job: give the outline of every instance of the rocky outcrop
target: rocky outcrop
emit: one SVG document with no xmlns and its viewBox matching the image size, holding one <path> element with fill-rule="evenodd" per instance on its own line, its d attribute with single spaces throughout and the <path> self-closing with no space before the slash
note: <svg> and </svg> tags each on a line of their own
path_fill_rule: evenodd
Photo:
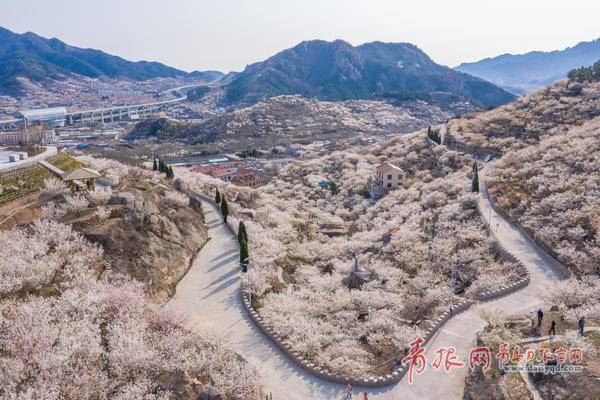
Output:
<svg viewBox="0 0 600 400">
<path fill-rule="evenodd" d="M 111 218 L 98 225 L 90 227 L 85 225 L 74 226 L 84 233 L 87 238 L 102 245 L 107 260 L 112 270 L 124 273 L 131 276 L 147 285 L 147 292 L 151 298 L 158 302 L 164 300 L 173 294 L 177 283 L 186 273 L 195 255 L 208 239 L 207 231 L 201 207 L 197 204 L 186 206 L 175 206 L 166 202 L 163 196 L 164 190 L 158 187 L 145 189 L 129 188 L 111 198 L 112 208 Z"/>
<path fill-rule="evenodd" d="M 545 400 L 556 399 L 565 399 L 570 398 L 567 394 L 578 394 L 571 398 L 587 399 L 596 399 L 600 398 L 600 383 L 595 375 L 590 374 L 589 370 L 594 368 L 586 367 L 583 373 L 566 373 L 550 374 L 536 373 L 531 375 L 531 380 L 535 387 L 539 392 L 540 396 Z"/>
<path fill-rule="evenodd" d="M 224 398 L 220 392 L 219 392 L 213 387 L 209 385 L 205 385 L 207 386 L 204 386 L 198 398 L 198 400 L 224 400 Z"/>
</svg>

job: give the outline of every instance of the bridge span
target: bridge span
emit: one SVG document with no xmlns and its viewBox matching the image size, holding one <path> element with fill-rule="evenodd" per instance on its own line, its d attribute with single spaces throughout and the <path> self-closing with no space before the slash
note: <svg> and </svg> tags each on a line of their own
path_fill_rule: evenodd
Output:
<svg viewBox="0 0 600 400">
<path fill-rule="evenodd" d="M 113 122 L 116 120 L 145 118 L 156 112 L 164 110 L 169 107 L 184 102 L 187 98 L 187 93 L 182 92 L 187 89 L 204 86 L 211 86 L 215 83 L 211 82 L 206 84 L 199 84 L 187 85 L 169 89 L 162 91 L 160 95 L 169 95 L 174 98 L 165 100 L 141 104 L 107 107 L 83 110 L 68 110 L 65 114 L 63 108 L 64 122 L 62 117 L 60 123 L 68 125 L 81 124 L 97 122 Z M 1 121 L 0 119 L 0 131 L 9 131 L 16 130 L 18 127 L 31 122 L 24 117 Z"/>
<path fill-rule="evenodd" d="M 188 85 L 166 90 L 160 93 L 163 94 L 168 93 L 174 97 L 173 99 L 141 104 L 118 106 L 77 111 L 71 111 L 66 113 L 66 124 L 71 125 L 78 123 L 103 122 L 112 122 L 126 118 L 130 119 L 147 117 L 151 114 L 155 112 L 161 111 L 175 104 L 181 103 L 187 99 L 187 94 L 182 93 L 182 90 L 211 85 L 209 84 L 197 84 L 195 85 Z"/>
</svg>

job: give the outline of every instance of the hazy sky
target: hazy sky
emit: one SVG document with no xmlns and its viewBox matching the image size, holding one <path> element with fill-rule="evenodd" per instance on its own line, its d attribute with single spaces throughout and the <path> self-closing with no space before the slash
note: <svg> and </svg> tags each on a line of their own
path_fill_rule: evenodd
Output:
<svg viewBox="0 0 600 400">
<path fill-rule="evenodd" d="M 586 0 L 498 0 L 494 1 L 478 0 L 368 0 L 303 0 L 295 1 L 271 0 L 0 0 L 0 25 L 19 33 L 31 31 L 47 37 L 56 37 L 72 45 L 95 48 L 133 60 L 156 60 L 188 71 L 197 69 L 240 70 L 247 64 L 262 60 L 279 51 L 309 39 L 344 39 L 355 45 L 375 40 L 414 43 L 430 55 L 436 62 L 451 66 L 505 53 L 519 53 L 535 50 L 553 50 L 600 37 L 600 1 Z"/>
</svg>

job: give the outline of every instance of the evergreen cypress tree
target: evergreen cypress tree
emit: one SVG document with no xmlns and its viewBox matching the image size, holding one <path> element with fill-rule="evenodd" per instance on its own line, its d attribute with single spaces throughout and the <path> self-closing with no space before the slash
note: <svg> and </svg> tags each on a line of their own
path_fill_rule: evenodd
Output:
<svg viewBox="0 0 600 400">
<path fill-rule="evenodd" d="M 215 197 L 215 202 L 216 204 L 220 204 L 221 202 L 221 195 L 217 187 Z"/>
<path fill-rule="evenodd" d="M 172 167 L 173 166 L 167 166 L 167 173 L 166 171 L 167 178 L 172 179 L 174 178 L 174 173 Z"/>
<path fill-rule="evenodd" d="M 473 170 L 472 187 L 472 192 L 479 192 L 479 188 L 478 169 L 477 163 L 476 160 L 473 166 Z"/>
<path fill-rule="evenodd" d="M 332 194 L 336 195 L 339 191 L 337 184 L 335 182 L 331 182 L 329 186 L 329 188 Z"/>
<path fill-rule="evenodd" d="M 428 138 L 435 143 L 440 144 L 441 144 L 441 137 L 439 133 L 439 130 L 432 130 L 431 126 L 428 127 L 427 136 Z"/>
<path fill-rule="evenodd" d="M 247 268 L 249 261 L 249 251 L 247 242 L 243 239 L 240 243 L 240 263 L 242 266 L 243 272 L 247 272 Z"/>
<path fill-rule="evenodd" d="M 155 157 L 153 160 L 153 171 L 157 171 L 158 169 L 157 161 Z"/>
<path fill-rule="evenodd" d="M 226 200 L 224 196 L 222 196 L 221 203 L 221 213 L 223 217 L 225 223 L 227 223 L 227 218 L 229 214 L 228 205 Z"/>
<path fill-rule="evenodd" d="M 241 246 L 242 241 L 244 241 L 248 242 L 248 238 L 246 229 L 245 225 L 243 221 L 241 221 L 239 222 L 238 233 L 238 241 L 240 244 Z"/>
</svg>

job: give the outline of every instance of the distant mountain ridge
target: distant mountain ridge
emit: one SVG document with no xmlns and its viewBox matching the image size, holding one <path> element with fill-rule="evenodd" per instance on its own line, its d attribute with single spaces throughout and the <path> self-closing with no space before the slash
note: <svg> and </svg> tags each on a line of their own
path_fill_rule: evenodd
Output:
<svg viewBox="0 0 600 400">
<path fill-rule="evenodd" d="M 68 45 L 57 39 L 47 39 L 30 32 L 18 34 L 4 28 L 0 27 L 0 92 L 14 94 L 20 92 L 20 85 L 17 78 L 22 76 L 35 82 L 40 82 L 50 79 L 62 79 L 71 74 L 76 74 L 93 78 L 104 76 L 112 78 L 125 78 L 135 80 L 145 80 L 160 77 L 192 77 L 213 80 L 223 76 L 222 72 L 212 71 L 188 73 L 157 62 L 140 61 L 134 62 L 96 50 L 80 48 Z"/>
<path fill-rule="evenodd" d="M 514 99 L 514 95 L 486 81 L 437 64 L 419 48 L 409 43 L 391 43 L 373 42 L 354 47 L 350 44 L 341 40 L 330 42 L 319 40 L 303 42 L 292 48 L 283 51 L 264 61 L 247 66 L 245 70 L 236 75 L 227 87 L 225 99 L 232 104 L 252 104 L 270 97 L 281 95 L 296 94 L 317 99 L 334 101 L 383 97 L 392 98 L 396 96 L 400 98 L 420 96 L 432 93 L 446 93 L 456 95 L 469 100 L 479 106 L 493 106 L 506 103 Z"/>
<path fill-rule="evenodd" d="M 494 83 L 502 87 L 509 88 L 514 92 L 523 91 L 528 92 L 551 84 L 558 80 L 565 78 L 570 70 L 584 66 L 589 66 L 600 59 L 600 39 L 587 42 L 582 42 L 569 48 L 549 52 L 535 51 L 519 55 L 505 54 L 492 58 L 487 58 L 476 62 L 464 63 L 456 67 L 456 70 L 476 76 Z"/>
<path fill-rule="evenodd" d="M 437 64 L 416 46 L 408 43 L 392 43 L 372 42 L 355 47 L 342 40 L 328 42 L 320 40 L 306 41 L 276 54 L 268 59 L 248 66 L 243 72 L 225 75 L 217 71 L 196 71 L 189 73 L 155 62 L 142 61 L 134 62 L 96 50 L 70 46 L 57 39 L 47 39 L 30 32 L 19 34 L 0 27 L 0 93 L 13 95 L 22 93 L 21 77 L 36 82 L 65 79 L 73 74 L 92 78 L 103 77 L 145 80 L 160 77 L 177 77 L 201 79 L 211 81 L 222 78 L 221 84 L 225 91 L 223 106 L 251 105 L 274 96 L 296 94 L 321 100 L 335 101 L 365 99 L 384 99 L 392 104 L 420 99 L 443 108 L 454 103 L 465 101 L 479 107 L 495 106 L 511 101 L 515 96 L 491 83 Z"/>
</svg>

